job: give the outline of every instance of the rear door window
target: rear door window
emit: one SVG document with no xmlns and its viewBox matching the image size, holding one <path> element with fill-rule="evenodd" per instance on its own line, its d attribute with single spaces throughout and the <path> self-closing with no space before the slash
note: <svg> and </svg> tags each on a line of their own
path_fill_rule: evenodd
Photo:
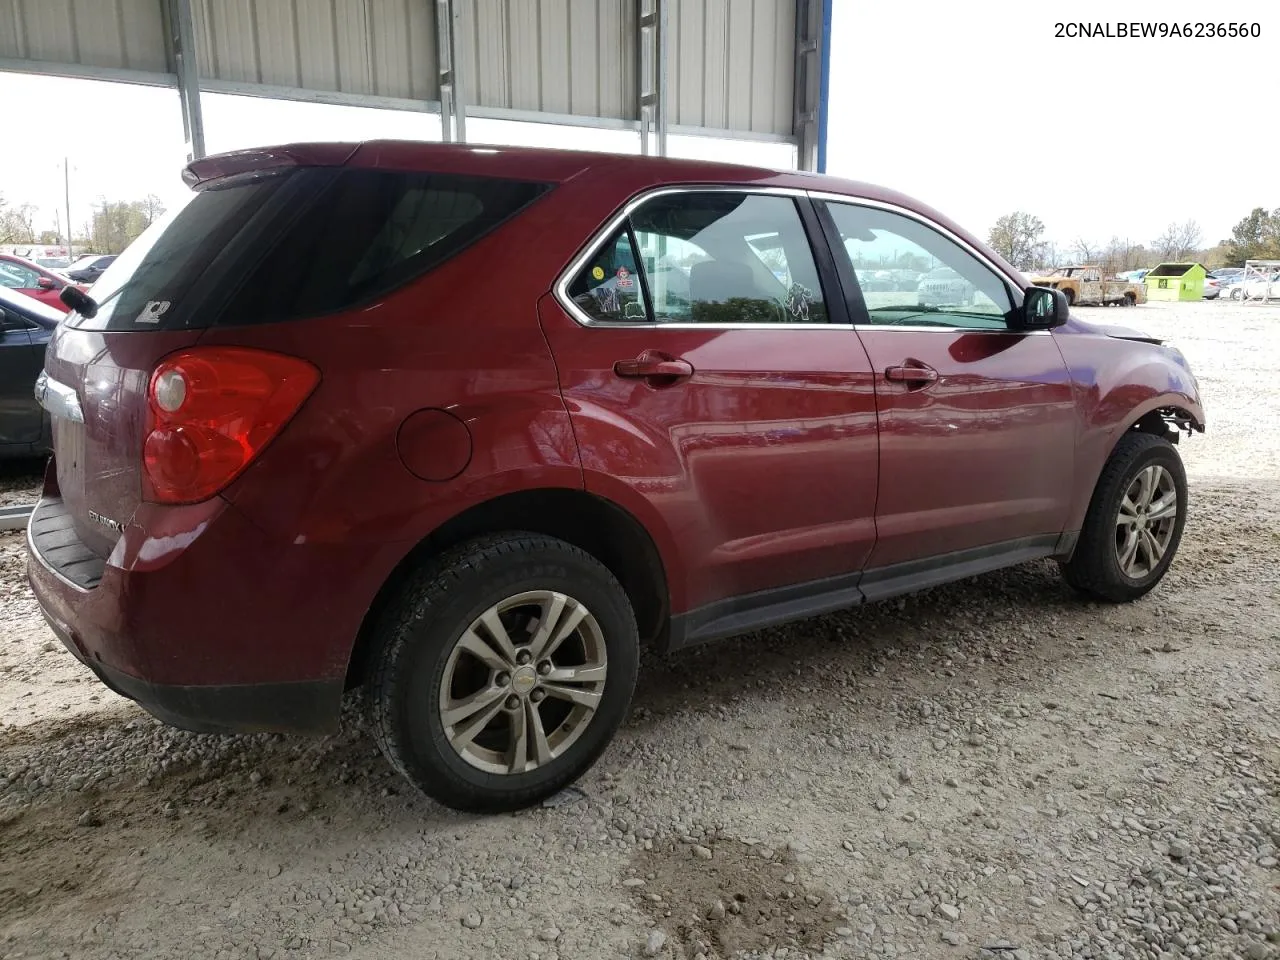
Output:
<svg viewBox="0 0 1280 960">
<path fill-rule="evenodd" d="M 655 314 L 659 320 L 717 324 L 734 323 L 827 323 L 827 313 L 818 271 L 799 212 L 792 197 L 723 191 L 675 193 L 650 200 L 633 213 L 631 225 L 637 239 Z"/>
</svg>

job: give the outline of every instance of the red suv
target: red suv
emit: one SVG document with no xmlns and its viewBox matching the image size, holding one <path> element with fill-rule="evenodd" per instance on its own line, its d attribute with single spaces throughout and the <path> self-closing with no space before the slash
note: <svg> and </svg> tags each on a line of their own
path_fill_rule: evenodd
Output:
<svg viewBox="0 0 1280 960">
<path fill-rule="evenodd" d="M 30 581 L 53 630 L 103 682 L 174 725 L 201 731 L 333 731 L 344 689 L 364 685 L 376 736 L 393 766 L 429 795 L 459 809 L 496 810 L 525 806 L 571 783 L 601 754 L 629 707 L 642 643 L 667 651 L 1040 558 L 1058 559 L 1070 584 L 1099 601 L 1131 601 L 1156 586 L 1176 553 L 1186 513 L 1186 480 L 1173 440 L 1204 425 L 1196 381 L 1179 351 L 1141 334 L 1070 318 L 1060 293 L 1031 286 L 997 254 L 936 211 L 894 192 L 834 178 L 668 159 L 395 142 L 294 145 L 197 160 L 184 174 L 198 195 L 135 242 L 89 291 L 65 294 L 75 310 L 55 332 L 38 391 L 54 422 L 55 454 L 29 528 Z M 922 275 L 945 268 L 964 280 L 923 300 L 915 284 L 861 286 L 859 276 L 890 268 Z"/>
</svg>

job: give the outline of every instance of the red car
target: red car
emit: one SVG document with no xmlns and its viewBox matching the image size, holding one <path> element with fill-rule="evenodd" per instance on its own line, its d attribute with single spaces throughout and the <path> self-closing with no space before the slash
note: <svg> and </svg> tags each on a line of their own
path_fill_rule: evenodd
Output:
<svg viewBox="0 0 1280 960">
<path fill-rule="evenodd" d="M 131 245 L 55 333 L 38 390 L 53 421 L 55 454 L 29 528 L 30 580 L 48 620 L 70 650 L 108 685 L 172 724 L 200 731 L 334 731 L 344 690 L 364 684 L 376 735 L 393 766 L 429 795 L 458 808 L 498 811 L 527 805 L 573 782 L 603 751 L 629 707 L 642 643 L 672 650 L 1041 558 L 1058 559 L 1069 583 L 1098 601 L 1132 601 L 1157 585 L 1174 557 L 1186 518 L 1187 486 L 1174 440 L 1205 425 L 1196 381 L 1181 353 L 1155 339 L 1070 318 L 1061 294 L 1033 286 L 983 243 L 936 211 L 895 192 L 834 178 L 668 159 L 395 142 L 287 146 L 199 159 L 184 174 L 197 196 Z M 921 303 L 917 290 L 863 290 L 859 275 L 887 264 L 920 272 L 946 267 L 967 281 L 965 296 Z"/>
<path fill-rule="evenodd" d="M 67 278 L 26 259 L 10 254 L 0 254 L 0 285 L 17 291 L 65 313 L 70 309 L 61 299 L 61 290 L 72 283 Z M 87 289 L 82 284 L 80 289 Z"/>
</svg>

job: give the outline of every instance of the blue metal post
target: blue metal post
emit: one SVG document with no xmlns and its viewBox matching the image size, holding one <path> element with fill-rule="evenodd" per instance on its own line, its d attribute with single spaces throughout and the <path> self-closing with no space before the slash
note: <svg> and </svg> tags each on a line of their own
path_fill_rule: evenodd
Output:
<svg viewBox="0 0 1280 960">
<path fill-rule="evenodd" d="M 823 0 L 820 64 L 820 90 L 818 120 L 817 171 L 825 174 L 827 163 L 827 150 L 831 49 L 833 0 Z"/>
</svg>

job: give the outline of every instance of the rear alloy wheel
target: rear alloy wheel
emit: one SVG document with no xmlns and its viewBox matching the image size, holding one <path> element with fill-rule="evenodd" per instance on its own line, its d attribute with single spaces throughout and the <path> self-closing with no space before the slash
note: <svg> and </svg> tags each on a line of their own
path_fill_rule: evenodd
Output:
<svg viewBox="0 0 1280 960">
<path fill-rule="evenodd" d="M 1114 602 L 1129 602 L 1149 592 L 1163 577 L 1177 551 L 1186 517 L 1187 492 L 1184 468 L 1176 450 L 1167 439 L 1133 431 L 1121 439 L 1101 474 L 1072 559 L 1062 566 L 1065 578 L 1073 587 L 1096 599 Z"/>
<path fill-rule="evenodd" d="M 490 607 L 463 632 L 446 662 L 437 699 L 441 724 L 450 745 L 461 758 L 479 770 L 501 774 L 522 774 L 546 765 L 566 753 L 588 728 L 599 706 L 608 673 L 607 654 L 600 625 L 584 605 L 560 592 L 541 590 L 517 594 Z"/>
<path fill-rule="evenodd" d="M 481 538 L 445 553 L 409 583 L 384 621 L 386 634 L 369 690 L 375 736 L 393 766 L 427 795 L 457 810 L 496 812 L 526 807 L 562 789 L 588 769 L 609 743 L 629 706 L 638 668 L 637 629 L 628 597 L 611 573 L 590 555 L 563 541 L 528 533 Z"/>
</svg>

